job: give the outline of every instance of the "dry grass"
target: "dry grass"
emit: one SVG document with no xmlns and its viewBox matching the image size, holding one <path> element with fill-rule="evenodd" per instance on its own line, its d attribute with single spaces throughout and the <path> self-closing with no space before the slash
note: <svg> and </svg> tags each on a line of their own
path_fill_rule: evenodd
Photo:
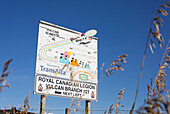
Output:
<svg viewBox="0 0 170 114">
<path fill-rule="evenodd" d="M 115 99 L 117 99 L 117 103 L 116 104 L 112 104 L 109 109 L 108 114 L 111 114 L 113 110 L 114 111 L 115 111 L 116 114 L 121 113 L 119 112 L 120 108 L 120 107 L 124 107 L 125 106 L 121 104 L 121 101 L 123 101 L 123 97 L 124 89 L 126 88 L 123 88 L 119 93 L 117 98 Z M 103 113 L 105 114 L 108 112 L 106 111 Z"/>
<path fill-rule="evenodd" d="M 115 73 L 116 70 L 118 73 L 118 70 L 124 71 L 124 69 L 123 69 L 121 64 L 123 64 L 127 62 L 125 59 L 127 59 L 125 58 L 129 56 L 125 54 L 117 57 L 119 58 L 114 60 L 113 60 L 111 64 L 109 65 L 108 66 L 104 72 L 103 73 L 103 68 L 105 64 L 106 63 L 103 63 L 101 68 L 102 74 L 102 75 L 99 81 L 98 86 L 104 76 L 108 77 Z"/>
<path fill-rule="evenodd" d="M 70 105 L 70 110 L 68 111 L 75 113 L 73 112 L 80 111 L 81 107 L 82 109 L 81 104 L 82 100 L 83 102 L 82 98 L 85 94 L 84 91 L 83 93 L 79 99 L 76 99 L 72 98 Z M 73 79 L 70 80 L 73 81 Z M 82 110 L 84 113 L 83 109 Z M 73 85 L 73 87 L 74 87 L 74 86 Z"/>
<path fill-rule="evenodd" d="M 8 109 L 10 107 L 10 105 L 7 106 L 5 106 L 5 109 L 2 110 L 4 114 L 5 113 L 5 114 L 11 114 L 11 113 L 13 114 L 13 113 L 15 113 L 15 114 L 30 114 L 30 112 L 27 111 L 30 110 L 30 106 L 29 106 L 29 95 L 30 95 L 30 89 L 28 93 L 28 95 L 24 101 L 24 105 L 23 106 L 21 105 L 20 104 L 18 105 L 18 110 L 16 110 L 16 107 L 13 107 L 13 105 L 12 106 L 11 112 L 10 109 Z M 35 113 L 31 113 L 31 114 L 35 114 Z M 14 110 L 12 111 L 12 110 Z M 14 111 L 14 112 L 13 112 Z"/>
<path fill-rule="evenodd" d="M 9 75 L 9 73 L 13 70 L 9 70 L 8 72 L 8 68 L 10 64 L 12 61 L 12 59 L 8 60 L 4 63 L 4 64 L 1 76 L 0 77 L 0 92 L 2 92 L 2 88 L 5 87 L 11 88 L 12 87 L 8 84 L 7 83 L 6 79 Z M 22 110 L 24 111 L 22 112 L 19 111 L 15 113 L 18 114 L 27 114 L 29 107 L 30 109 L 29 102 L 29 96 L 30 92 L 29 90 L 28 96 L 27 96 L 25 101 L 24 99 L 24 109 L 22 109 L 22 105 L 19 105 L 19 109 Z M 7 108 L 9 108 L 10 105 L 4 107 L 6 108 L 3 110 L 6 114 L 7 113 L 9 112 L 6 112 Z"/>
<path fill-rule="evenodd" d="M 30 108 L 29 103 L 29 99 L 30 91 L 29 89 L 28 95 L 24 101 L 24 106 L 23 113 L 27 113 Z"/>
<path fill-rule="evenodd" d="M 165 73 L 166 69 L 168 69 L 170 68 L 169 64 L 170 66 L 170 49 L 169 51 L 170 47 L 169 48 L 170 39 L 165 50 L 160 64 L 158 73 L 155 79 L 153 87 L 152 86 L 152 82 L 150 87 L 148 84 L 148 99 L 144 105 L 140 107 L 141 108 L 137 111 L 140 113 L 149 113 L 158 114 L 165 113 L 169 114 L 170 112 L 170 100 L 169 102 L 170 96 L 169 98 L 170 94 L 169 95 L 170 91 L 170 89 L 169 91 L 166 87 L 166 80 L 167 74 Z"/>
<path fill-rule="evenodd" d="M 74 99 L 73 97 L 70 104 L 70 108 L 68 108 L 70 113 L 71 111 L 73 113 L 77 111 L 80 111 L 82 99 L 83 95 L 84 97 L 84 92 L 81 97 L 78 99 Z M 63 71 L 65 69 L 67 73 L 69 70 L 70 74 L 70 80 L 73 84 L 73 80 L 76 74 L 74 73 L 73 68 L 66 64 L 65 64 L 62 69 Z M 73 86 L 74 88 L 74 85 Z"/>
<path fill-rule="evenodd" d="M 75 101 L 75 100 L 76 99 L 72 98 L 70 105 L 71 108 L 69 109 L 71 109 L 70 112 L 74 112 L 73 113 L 77 111 L 80 111 L 81 105 L 82 100 L 80 99 L 79 99 Z"/>
<path fill-rule="evenodd" d="M 2 88 L 5 87 L 11 88 L 12 87 L 8 84 L 7 83 L 6 78 L 7 78 L 9 74 L 12 70 L 7 71 L 10 63 L 11 63 L 12 59 L 11 60 L 7 60 L 4 65 L 3 68 L 2 73 L 0 77 L 0 92 L 2 92 Z"/>
<path fill-rule="evenodd" d="M 151 22 L 150 29 L 149 31 L 147 40 L 144 53 L 142 64 L 139 77 L 138 82 L 137 88 L 136 91 L 135 99 L 131 109 L 130 114 L 132 114 L 135 106 L 138 94 L 139 87 L 140 83 L 140 80 L 142 75 L 144 63 L 146 55 L 148 45 L 152 53 L 154 53 L 153 47 L 154 48 L 156 48 L 156 46 L 154 42 L 156 42 L 157 41 L 161 49 L 162 47 L 162 43 L 163 45 L 165 44 L 163 36 L 160 32 L 160 28 L 164 25 L 162 25 L 163 21 L 163 19 L 159 18 L 163 16 L 168 16 L 168 14 L 166 10 L 164 9 L 166 8 L 170 8 L 170 2 L 166 2 L 165 4 L 161 5 L 159 9 L 157 9 L 155 13 Z"/>
<path fill-rule="evenodd" d="M 29 103 L 29 99 L 30 91 L 29 89 L 28 95 L 24 101 L 24 106 L 20 105 L 19 104 L 19 108 L 17 109 L 22 110 L 24 111 L 17 111 L 16 114 L 25 114 L 30 113 L 28 111 L 30 108 Z"/>
<path fill-rule="evenodd" d="M 103 63 L 101 68 L 102 74 L 102 75 L 99 81 L 98 85 L 98 87 L 101 81 L 104 76 L 108 77 L 114 74 L 115 74 L 115 70 L 117 73 L 119 70 L 124 71 L 123 67 L 122 69 L 122 64 L 126 63 L 128 62 L 124 59 L 129 56 L 127 54 L 123 54 L 125 55 L 118 56 L 118 59 L 113 60 L 111 64 L 109 65 L 108 66 L 104 72 L 103 73 L 103 68 L 105 64 L 106 63 Z M 109 113 L 107 114 L 111 114 L 113 110 L 117 112 L 114 113 L 118 114 L 119 112 L 120 107 L 124 107 L 124 105 L 121 105 L 121 101 L 123 101 L 123 97 L 122 99 L 124 91 L 125 88 L 123 88 L 119 93 L 117 98 L 115 99 L 117 99 L 117 103 L 116 104 L 112 104 L 110 107 L 108 112 L 106 111 L 105 110 L 104 114 Z"/>
</svg>

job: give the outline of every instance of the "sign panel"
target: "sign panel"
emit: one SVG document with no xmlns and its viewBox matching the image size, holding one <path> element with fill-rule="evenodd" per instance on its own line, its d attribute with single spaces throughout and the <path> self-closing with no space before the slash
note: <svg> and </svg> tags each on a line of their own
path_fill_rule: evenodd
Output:
<svg viewBox="0 0 170 114">
<path fill-rule="evenodd" d="M 37 50 L 37 54 L 35 76 L 36 80 L 35 81 L 35 86 L 34 90 L 36 94 L 44 94 L 56 96 L 69 97 L 87 99 L 93 100 L 97 100 L 96 93 L 97 89 L 96 89 L 98 81 L 97 60 L 97 38 L 92 37 L 98 32 L 94 30 L 91 30 L 85 33 L 85 34 L 52 24 L 40 20 L 39 27 L 38 43 Z"/>
<path fill-rule="evenodd" d="M 64 79 L 60 79 L 56 77 L 45 76 L 41 76 L 37 75 L 36 77 L 35 75 L 35 88 L 34 92 L 37 94 L 44 94 L 52 96 L 71 97 L 69 98 L 78 98 L 92 100 L 96 100 L 97 98 L 97 86 L 96 84 L 80 82 L 76 81 L 72 81 Z"/>
<path fill-rule="evenodd" d="M 97 41 L 95 38 L 84 35 L 82 33 L 78 32 L 68 29 L 54 25 L 41 21 L 40 20 L 39 27 L 39 34 L 37 52 L 36 69 L 35 73 L 37 74 L 41 74 L 49 76 L 62 78 L 65 79 L 70 79 L 74 80 L 87 82 L 96 83 L 98 82 L 97 71 Z"/>
</svg>

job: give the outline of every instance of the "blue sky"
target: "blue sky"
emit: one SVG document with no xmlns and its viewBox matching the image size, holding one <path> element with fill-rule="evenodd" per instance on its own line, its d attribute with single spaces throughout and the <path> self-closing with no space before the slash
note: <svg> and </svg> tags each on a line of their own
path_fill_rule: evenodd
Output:
<svg viewBox="0 0 170 114">
<path fill-rule="evenodd" d="M 2 69 L 4 62 L 9 59 L 14 58 L 10 66 L 12 71 L 7 79 L 12 88 L 4 88 L 0 95 L 0 107 L 3 108 L 8 105 L 18 107 L 18 103 L 23 105 L 24 100 L 28 93 L 29 88 L 30 90 L 30 106 L 34 108 L 39 105 L 40 95 L 33 95 L 34 83 L 34 77 L 36 58 L 36 54 L 38 34 L 38 24 L 39 20 L 43 20 L 61 26 L 81 32 L 85 32 L 90 29 L 96 29 L 99 33 L 95 36 L 98 37 L 98 67 L 100 68 L 104 61 L 106 66 L 119 56 L 123 54 L 128 54 L 127 63 L 123 67 L 126 71 L 116 73 L 108 78 L 104 77 L 99 85 L 98 92 L 98 102 L 91 102 L 91 109 L 96 110 L 108 110 L 111 105 L 116 103 L 116 98 L 119 92 L 122 88 L 126 88 L 123 96 L 124 100 L 122 103 L 126 106 L 121 110 L 129 110 L 133 103 L 134 99 L 144 51 L 146 40 L 150 25 L 150 23 L 157 8 L 166 1 L 164 0 L 129 0 L 131 1 L 123 0 L 80 0 L 71 1 L 67 0 L 49 0 L 48 2 L 44 0 L 14 0 L 0 0 L 0 37 L 1 41 L 0 48 L 0 68 Z M 158 71 L 158 67 L 165 47 L 162 49 L 159 48 L 158 43 L 156 43 L 156 48 L 153 55 L 148 49 L 144 67 L 144 71 L 142 76 L 136 109 L 142 105 L 146 97 L 147 99 L 147 85 L 150 84 L 150 79 L 155 77 Z M 54 109 L 63 110 L 70 105 L 71 99 L 66 98 L 54 97 L 49 96 L 49 100 L 46 101 L 46 109 Z M 170 16 L 166 17 L 163 17 L 164 22 L 161 31 L 165 39 L 166 45 L 170 35 Z M 99 68 L 99 78 L 102 76 Z M 82 102 L 82 106 L 84 109 L 84 102 Z M 170 88 L 168 84 L 166 88 Z M 169 82 L 169 77 L 166 78 Z"/>
</svg>

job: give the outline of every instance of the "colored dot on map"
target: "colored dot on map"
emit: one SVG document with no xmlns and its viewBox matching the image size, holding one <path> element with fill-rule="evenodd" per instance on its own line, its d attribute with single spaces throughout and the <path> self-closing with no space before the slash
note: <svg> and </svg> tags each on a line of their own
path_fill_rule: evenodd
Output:
<svg viewBox="0 0 170 114">
<path fill-rule="evenodd" d="M 68 54 L 71 55 L 72 54 L 69 50 Z"/>
</svg>

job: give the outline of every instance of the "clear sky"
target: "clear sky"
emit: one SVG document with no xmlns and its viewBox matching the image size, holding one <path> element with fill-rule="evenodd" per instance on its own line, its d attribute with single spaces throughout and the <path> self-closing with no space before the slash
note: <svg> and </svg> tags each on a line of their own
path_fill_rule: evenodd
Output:
<svg viewBox="0 0 170 114">
<path fill-rule="evenodd" d="M 92 110 L 108 110 L 111 105 L 116 103 L 116 98 L 121 89 L 126 88 L 123 97 L 124 101 L 121 103 L 126 106 L 121 110 L 130 110 L 134 100 L 141 65 L 148 32 L 149 31 L 150 23 L 157 8 L 166 1 L 164 0 L 47 0 L 1 0 L 0 3 L 0 57 L 0 68 L 2 68 L 5 61 L 12 58 L 13 60 L 9 67 L 13 70 L 12 71 L 7 79 L 12 88 L 4 88 L 0 95 L 0 107 L 3 108 L 8 105 L 18 107 L 19 104 L 24 105 L 24 100 L 30 90 L 30 96 L 29 103 L 31 107 L 37 109 L 40 102 L 40 95 L 33 94 L 34 86 L 34 79 L 38 33 L 38 26 L 39 20 L 43 20 L 61 26 L 81 32 L 85 32 L 91 29 L 96 29 L 98 32 L 96 36 L 98 39 L 98 67 L 100 68 L 104 61 L 106 66 L 119 56 L 123 54 L 129 55 L 127 58 L 127 64 L 123 65 L 124 71 L 120 71 L 108 78 L 104 77 L 98 87 L 98 102 L 92 101 L 91 106 Z M 136 110 L 144 103 L 144 99 L 147 98 L 147 85 L 150 84 L 150 79 L 155 77 L 158 71 L 158 67 L 165 47 L 161 50 L 156 42 L 156 48 L 153 55 L 148 49 L 142 76 L 137 104 L 135 108 Z M 53 97 L 48 96 L 49 99 L 46 102 L 46 109 L 61 110 L 65 110 L 65 108 L 70 106 L 71 99 L 67 98 Z M 165 39 L 166 45 L 170 35 L 170 16 L 166 17 L 163 17 L 164 22 L 161 31 Z M 101 72 L 99 68 L 98 78 L 101 78 Z M 80 105 L 84 108 L 84 102 Z M 166 78 L 169 82 L 169 77 Z M 168 84 L 167 88 L 170 88 Z"/>
</svg>

